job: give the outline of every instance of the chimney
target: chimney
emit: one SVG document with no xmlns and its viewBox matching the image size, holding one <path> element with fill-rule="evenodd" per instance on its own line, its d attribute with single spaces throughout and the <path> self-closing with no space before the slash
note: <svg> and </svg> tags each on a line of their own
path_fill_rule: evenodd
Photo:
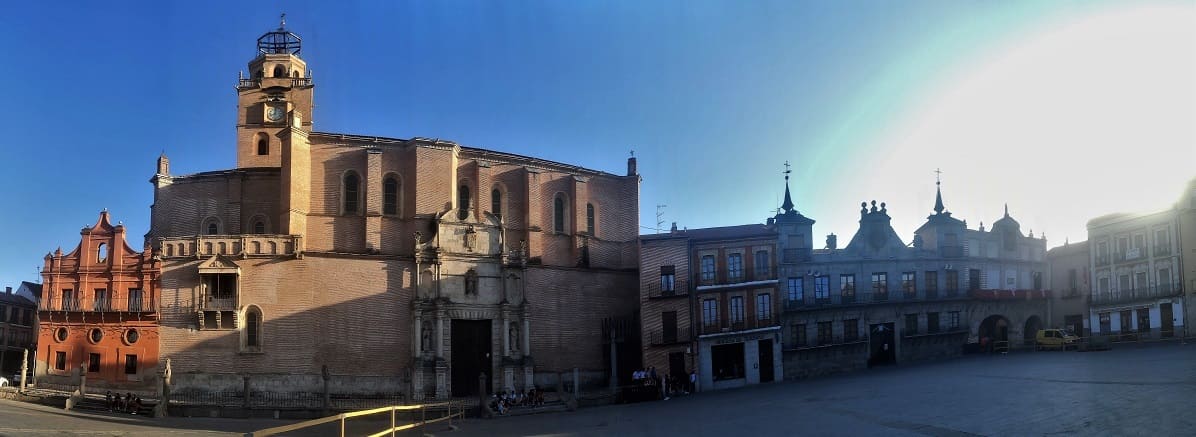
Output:
<svg viewBox="0 0 1196 437">
<path fill-rule="evenodd" d="M 826 247 L 829 249 L 837 249 L 837 237 L 834 233 L 827 235 L 826 240 Z"/>
<path fill-rule="evenodd" d="M 7 286 L 6 289 L 6 294 L 12 294 L 12 288 L 11 286 Z"/>
<path fill-rule="evenodd" d="M 677 233 L 678 230 L 676 222 L 672 222 L 670 233 Z"/>
<path fill-rule="evenodd" d="M 637 162 L 635 156 L 628 157 L 627 166 L 627 176 L 632 176 L 637 175 Z"/>
</svg>

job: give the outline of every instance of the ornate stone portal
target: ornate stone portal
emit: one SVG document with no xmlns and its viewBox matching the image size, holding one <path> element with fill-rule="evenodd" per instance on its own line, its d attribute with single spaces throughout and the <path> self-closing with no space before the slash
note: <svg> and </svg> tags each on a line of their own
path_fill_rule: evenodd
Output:
<svg viewBox="0 0 1196 437">
<path fill-rule="evenodd" d="M 530 319 L 524 297 L 524 280 L 526 269 L 526 248 L 522 243 L 514 250 L 504 250 L 504 227 L 500 218 L 485 212 L 477 219 L 473 211 L 450 210 L 437 216 L 435 233 L 427 238 L 416 232 L 415 269 L 413 274 L 417 292 L 412 308 L 414 324 L 412 392 L 413 400 L 444 399 L 454 396 L 477 396 L 479 373 L 487 374 L 488 392 L 527 389 L 533 385 L 534 366 L 530 351 Z"/>
</svg>

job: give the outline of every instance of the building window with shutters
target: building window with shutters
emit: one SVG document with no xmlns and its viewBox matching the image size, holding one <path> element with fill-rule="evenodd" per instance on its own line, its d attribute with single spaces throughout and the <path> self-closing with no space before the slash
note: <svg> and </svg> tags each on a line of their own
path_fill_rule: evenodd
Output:
<svg viewBox="0 0 1196 437">
<path fill-rule="evenodd" d="M 733 327 L 743 324 L 744 320 L 744 301 L 743 296 L 734 296 L 730 298 L 730 309 L 729 320 Z"/>
<path fill-rule="evenodd" d="M 702 314 L 703 326 L 709 328 L 713 328 L 717 327 L 719 322 L 718 313 L 718 304 L 716 299 L 705 299 L 702 303 L 703 312 Z"/>
<path fill-rule="evenodd" d="M 769 325 L 771 321 L 771 294 L 767 293 L 763 293 L 758 295 L 757 294 L 756 310 L 757 314 L 756 315 L 758 325 L 763 326 Z"/>
<path fill-rule="evenodd" d="M 804 302 L 804 294 L 802 278 L 798 277 L 792 277 L 787 279 L 787 293 L 788 301 L 798 303 Z"/>
<path fill-rule="evenodd" d="M 676 290 L 675 277 L 675 266 L 671 265 L 666 266 L 661 266 L 660 275 L 661 273 L 660 282 L 660 290 L 662 295 L 674 295 Z"/>
<path fill-rule="evenodd" d="M 859 336 L 859 326 L 858 319 L 847 319 L 843 321 L 844 342 L 853 342 L 858 340 Z"/>
<path fill-rule="evenodd" d="M 872 288 L 873 298 L 876 300 L 887 300 L 888 294 L 887 277 L 887 273 L 883 272 L 872 273 Z"/>
<path fill-rule="evenodd" d="M 807 343 L 806 324 L 795 324 L 791 326 L 791 338 L 795 347 L 805 347 Z"/>
<path fill-rule="evenodd" d="M 916 296 L 916 281 L 914 272 L 903 272 L 902 275 L 902 284 L 901 284 L 904 295 L 908 298 L 912 298 Z"/>
<path fill-rule="evenodd" d="M 940 328 L 939 323 L 939 312 L 928 312 L 927 315 L 927 333 L 938 333 Z"/>
<path fill-rule="evenodd" d="M 960 311 L 953 311 L 949 313 L 949 322 L 948 326 L 950 330 L 958 330 L 960 327 Z"/>
<path fill-rule="evenodd" d="M 827 321 L 825 322 L 818 322 L 817 327 L 818 331 L 817 333 L 818 345 L 828 345 L 833 343 L 833 329 L 832 322 Z"/>
<path fill-rule="evenodd" d="M 755 252 L 754 264 L 755 276 L 757 280 L 768 279 L 771 272 L 768 251 L 761 250 Z"/>
<path fill-rule="evenodd" d="M 710 283 L 714 281 L 715 277 L 715 260 L 713 255 L 706 255 L 701 257 L 700 276 L 702 283 Z"/>
<path fill-rule="evenodd" d="M 820 302 L 825 303 L 830 301 L 829 290 L 829 276 L 817 276 L 814 278 L 815 284 L 815 289 L 816 299 Z"/>
<path fill-rule="evenodd" d="M 843 303 L 850 303 L 855 301 L 856 288 L 855 283 L 855 274 L 840 274 L 840 291 Z"/>
<path fill-rule="evenodd" d="M 728 261 L 727 259 L 728 279 L 729 282 L 737 282 L 743 280 L 743 270 L 742 255 L 737 253 L 728 255 Z"/>
</svg>

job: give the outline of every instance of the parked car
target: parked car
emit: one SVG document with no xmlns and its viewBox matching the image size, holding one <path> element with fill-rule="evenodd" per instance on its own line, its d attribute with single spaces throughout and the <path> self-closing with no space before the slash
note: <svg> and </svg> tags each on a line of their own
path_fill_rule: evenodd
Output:
<svg viewBox="0 0 1196 437">
<path fill-rule="evenodd" d="M 1036 349 L 1040 350 L 1050 348 L 1057 348 L 1063 350 L 1076 347 L 1080 338 L 1063 329 L 1044 329 L 1038 331 L 1036 337 Z"/>
</svg>

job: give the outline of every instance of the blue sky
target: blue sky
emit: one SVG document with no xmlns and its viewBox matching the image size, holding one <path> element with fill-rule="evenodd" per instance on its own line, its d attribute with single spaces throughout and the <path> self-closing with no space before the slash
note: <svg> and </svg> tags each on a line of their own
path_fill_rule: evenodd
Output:
<svg viewBox="0 0 1196 437">
<path fill-rule="evenodd" d="M 320 131 L 399 137 L 424 136 L 622 173 L 629 150 L 635 150 L 641 174 L 641 226 L 655 227 L 655 205 L 666 204 L 663 220 L 691 228 L 761 222 L 777 208 L 782 193 L 781 162 L 794 163 L 793 194 L 800 211 L 818 221 L 815 233 L 853 234 L 860 200 L 887 201 L 898 233 L 907 239 L 933 206 L 934 168 L 942 167 L 947 207 L 974 226 L 997 219 L 1005 201 L 1024 227 L 1050 233 L 1050 246 L 1083 239 L 1084 221 L 1099 213 L 1166 206 L 1195 171 L 1196 67 L 1196 13 L 1189 2 L 792 1 L 512 2 L 91 2 L 74 4 L 31 2 L 6 5 L 0 24 L 0 116 L 6 121 L 0 156 L 7 178 L 0 191 L 7 212 L 1 215 L 0 283 L 34 280 L 43 255 L 59 246 L 69 251 L 103 207 L 128 226 L 136 250 L 148 226 L 154 159 L 165 150 L 176 174 L 234 167 L 235 78 L 254 54 L 254 40 L 287 13 L 288 28 L 304 37 L 303 55 L 316 81 L 314 121 Z M 1148 180 L 1157 196 L 1109 203 L 1109 174 L 1153 171 L 1166 174 Z M 1142 161 L 1142 166 L 1099 172 L 1127 161 Z M 1084 153 L 1108 157 L 1107 161 L 1076 162 Z M 1110 109 L 1096 114 L 1091 94 Z"/>
</svg>

